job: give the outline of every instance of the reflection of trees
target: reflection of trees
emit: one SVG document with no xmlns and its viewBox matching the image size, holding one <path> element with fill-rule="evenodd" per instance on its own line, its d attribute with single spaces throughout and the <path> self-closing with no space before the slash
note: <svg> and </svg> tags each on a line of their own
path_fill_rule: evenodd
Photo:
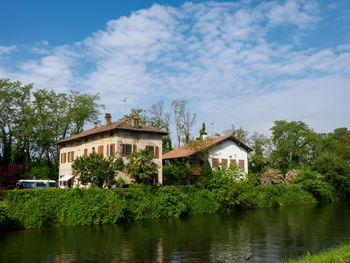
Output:
<svg viewBox="0 0 350 263">
<path fill-rule="evenodd" d="M 68 262 L 87 261 L 110 262 L 167 262 L 171 261 L 192 262 L 207 262 L 244 261 L 246 257 L 254 256 L 249 262 L 256 262 L 277 261 L 283 258 L 297 256 L 308 250 L 315 251 L 335 245 L 343 239 L 350 236 L 350 225 L 346 223 L 350 220 L 350 208 L 344 203 L 335 203 L 322 206 L 312 205 L 271 209 L 262 209 L 243 211 L 236 211 L 229 215 L 202 215 L 179 219 L 146 220 L 120 225 L 108 225 L 88 227 L 70 227 L 39 231 L 35 230 L 21 231 L 3 234 L 0 239 L 1 254 L 0 262 L 9 262 L 8 257 L 15 257 L 15 262 L 38 262 L 42 261 L 53 262 Z"/>
</svg>

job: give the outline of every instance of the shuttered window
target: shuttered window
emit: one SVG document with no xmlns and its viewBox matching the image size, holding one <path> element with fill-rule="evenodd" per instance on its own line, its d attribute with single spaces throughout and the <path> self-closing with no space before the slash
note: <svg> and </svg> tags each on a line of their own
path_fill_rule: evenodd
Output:
<svg viewBox="0 0 350 263">
<path fill-rule="evenodd" d="M 133 146 L 133 153 L 137 152 L 137 145 L 135 143 Z"/>
<path fill-rule="evenodd" d="M 244 160 L 239 160 L 239 167 L 240 169 L 244 169 L 245 164 L 244 166 Z"/>
<path fill-rule="evenodd" d="M 221 163 L 222 168 L 227 168 L 228 164 L 228 160 L 227 159 L 223 159 L 222 158 Z"/>
<path fill-rule="evenodd" d="M 110 154 L 113 155 L 115 154 L 115 144 L 110 144 L 109 149 L 110 147 Z"/>
<path fill-rule="evenodd" d="M 159 148 L 157 145 L 155 148 L 155 158 L 159 158 Z"/>
<path fill-rule="evenodd" d="M 88 149 L 84 149 L 84 156 L 85 158 L 88 154 Z"/>
<path fill-rule="evenodd" d="M 103 149 L 104 147 L 102 145 L 98 147 L 98 154 L 103 156 Z"/>
<path fill-rule="evenodd" d="M 122 144 L 122 156 L 125 156 L 126 154 L 126 145 L 124 144 Z"/>
<path fill-rule="evenodd" d="M 110 145 L 107 145 L 106 150 L 107 151 L 106 156 L 109 157 L 110 155 Z"/>
<path fill-rule="evenodd" d="M 75 161 L 74 160 L 74 151 L 72 151 L 71 154 L 71 162 Z"/>
<path fill-rule="evenodd" d="M 236 160 L 235 159 L 231 159 L 230 162 L 231 167 L 232 166 L 236 166 Z"/>
<path fill-rule="evenodd" d="M 63 163 L 66 163 L 66 157 L 67 157 L 65 152 L 63 155 Z"/>
<path fill-rule="evenodd" d="M 152 153 L 156 152 L 155 151 L 154 146 L 146 146 L 146 151 Z"/>
<path fill-rule="evenodd" d="M 125 149 L 126 147 L 126 155 L 130 155 L 132 152 L 132 145 L 130 144 L 124 144 L 126 145 Z"/>
<path fill-rule="evenodd" d="M 217 158 L 212 158 L 212 166 L 213 168 L 217 168 L 219 164 L 219 162 Z"/>
</svg>

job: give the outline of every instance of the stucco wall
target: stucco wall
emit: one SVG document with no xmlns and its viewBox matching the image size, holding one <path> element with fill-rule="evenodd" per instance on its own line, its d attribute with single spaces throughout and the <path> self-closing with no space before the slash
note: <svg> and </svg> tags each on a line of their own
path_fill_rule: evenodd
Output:
<svg viewBox="0 0 350 263">
<path fill-rule="evenodd" d="M 211 167 L 213 167 L 212 158 L 218 158 L 220 164 L 222 159 L 227 159 L 228 161 L 228 166 L 230 163 L 230 159 L 235 159 L 238 166 L 239 164 L 239 160 L 244 160 L 244 170 L 247 174 L 248 170 L 248 154 L 246 150 L 231 140 L 226 140 L 210 148 L 208 154 Z"/>
<path fill-rule="evenodd" d="M 102 145 L 103 146 L 103 152 L 104 156 L 107 156 L 107 145 L 111 144 L 115 144 L 115 153 L 117 157 L 122 157 L 124 164 L 128 163 L 126 157 L 121 156 L 122 151 L 121 144 L 129 144 L 137 146 L 137 151 L 144 149 L 148 146 L 159 146 L 159 157 L 154 159 L 154 161 L 158 166 L 158 181 L 161 185 L 163 180 L 162 173 L 162 135 L 155 133 L 149 133 L 138 131 L 129 131 L 117 130 L 117 131 L 101 133 L 101 134 L 90 136 L 77 141 L 65 143 L 65 145 L 60 147 L 60 159 L 59 176 L 60 178 L 66 175 L 72 175 L 71 166 L 72 162 L 68 162 L 68 152 L 74 151 L 74 159 L 84 155 L 84 149 L 88 149 L 88 154 L 92 153 L 92 149 L 94 146 L 96 154 L 98 151 L 98 147 Z M 121 176 L 127 183 L 131 183 L 133 181 L 125 173 L 118 173 L 118 177 Z M 61 163 L 61 153 L 66 153 L 66 163 Z M 75 179 L 75 184 L 78 183 Z"/>
</svg>

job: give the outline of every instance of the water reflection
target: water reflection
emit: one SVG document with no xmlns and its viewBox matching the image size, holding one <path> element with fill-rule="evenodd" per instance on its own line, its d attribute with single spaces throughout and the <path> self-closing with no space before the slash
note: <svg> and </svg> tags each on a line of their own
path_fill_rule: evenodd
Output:
<svg viewBox="0 0 350 263">
<path fill-rule="evenodd" d="M 345 240 L 350 240 L 350 205 L 342 202 L 324 205 L 312 205 L 271 209 L 262 209 L 236 212 L 231 215 L 202 215 L 179 219 L 150 220 L 118 225 L 110 225 L 87 227 L 69 227 L 52 229 L 43 231 L 31 230 L 14 232 L 3 234 L 0 239 L 0 262 L 271 262 L 280 260 L 284 258 L 295 257 L 309 251 L 317 252 L 318 250 L 334 246 Z"/>
</svg>

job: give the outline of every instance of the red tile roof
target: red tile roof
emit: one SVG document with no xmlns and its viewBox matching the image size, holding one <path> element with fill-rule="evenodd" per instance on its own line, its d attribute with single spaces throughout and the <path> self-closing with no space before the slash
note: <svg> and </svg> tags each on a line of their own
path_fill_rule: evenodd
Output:
<svg viewBox="0 0 350 263">
<path fill-rule="evenodd" d="M 121 120 L 116 122 L 113 122 L 107 126 L 103 125 L 90 129 L 84 131 L 79 134 L 60 140 L 55 143 L 59 144 L 68 142 L 83 138 L 92 135 L 115 130 L 126 130 L 144 132 L 154 133 L 158 133 L 164 135 L 168 134 L 169 133 L 163 130 L 159 129 L 158 129 L 152 126 L 146 125 L 140 123 L 137 127 L 133 127 L 132 125 L 132 121 L 127 119 L 126 119 Z"/>
<path fill-rule="evenodd" d="M 240 146 L 247 150 L 248 152 L 252 151 L 252 149 L 232 136 L 221 136 L 219 137 L 209 138 L 206 143 L 195 145 L 187 144 L 183 146 L 173 150 L 165 154 L 164 153 L 162 159 L 170 159 L 188 157 L 198 152 L 199 151 L 219 143 L 228 139 L 230 139 Z"/>
</svg>

